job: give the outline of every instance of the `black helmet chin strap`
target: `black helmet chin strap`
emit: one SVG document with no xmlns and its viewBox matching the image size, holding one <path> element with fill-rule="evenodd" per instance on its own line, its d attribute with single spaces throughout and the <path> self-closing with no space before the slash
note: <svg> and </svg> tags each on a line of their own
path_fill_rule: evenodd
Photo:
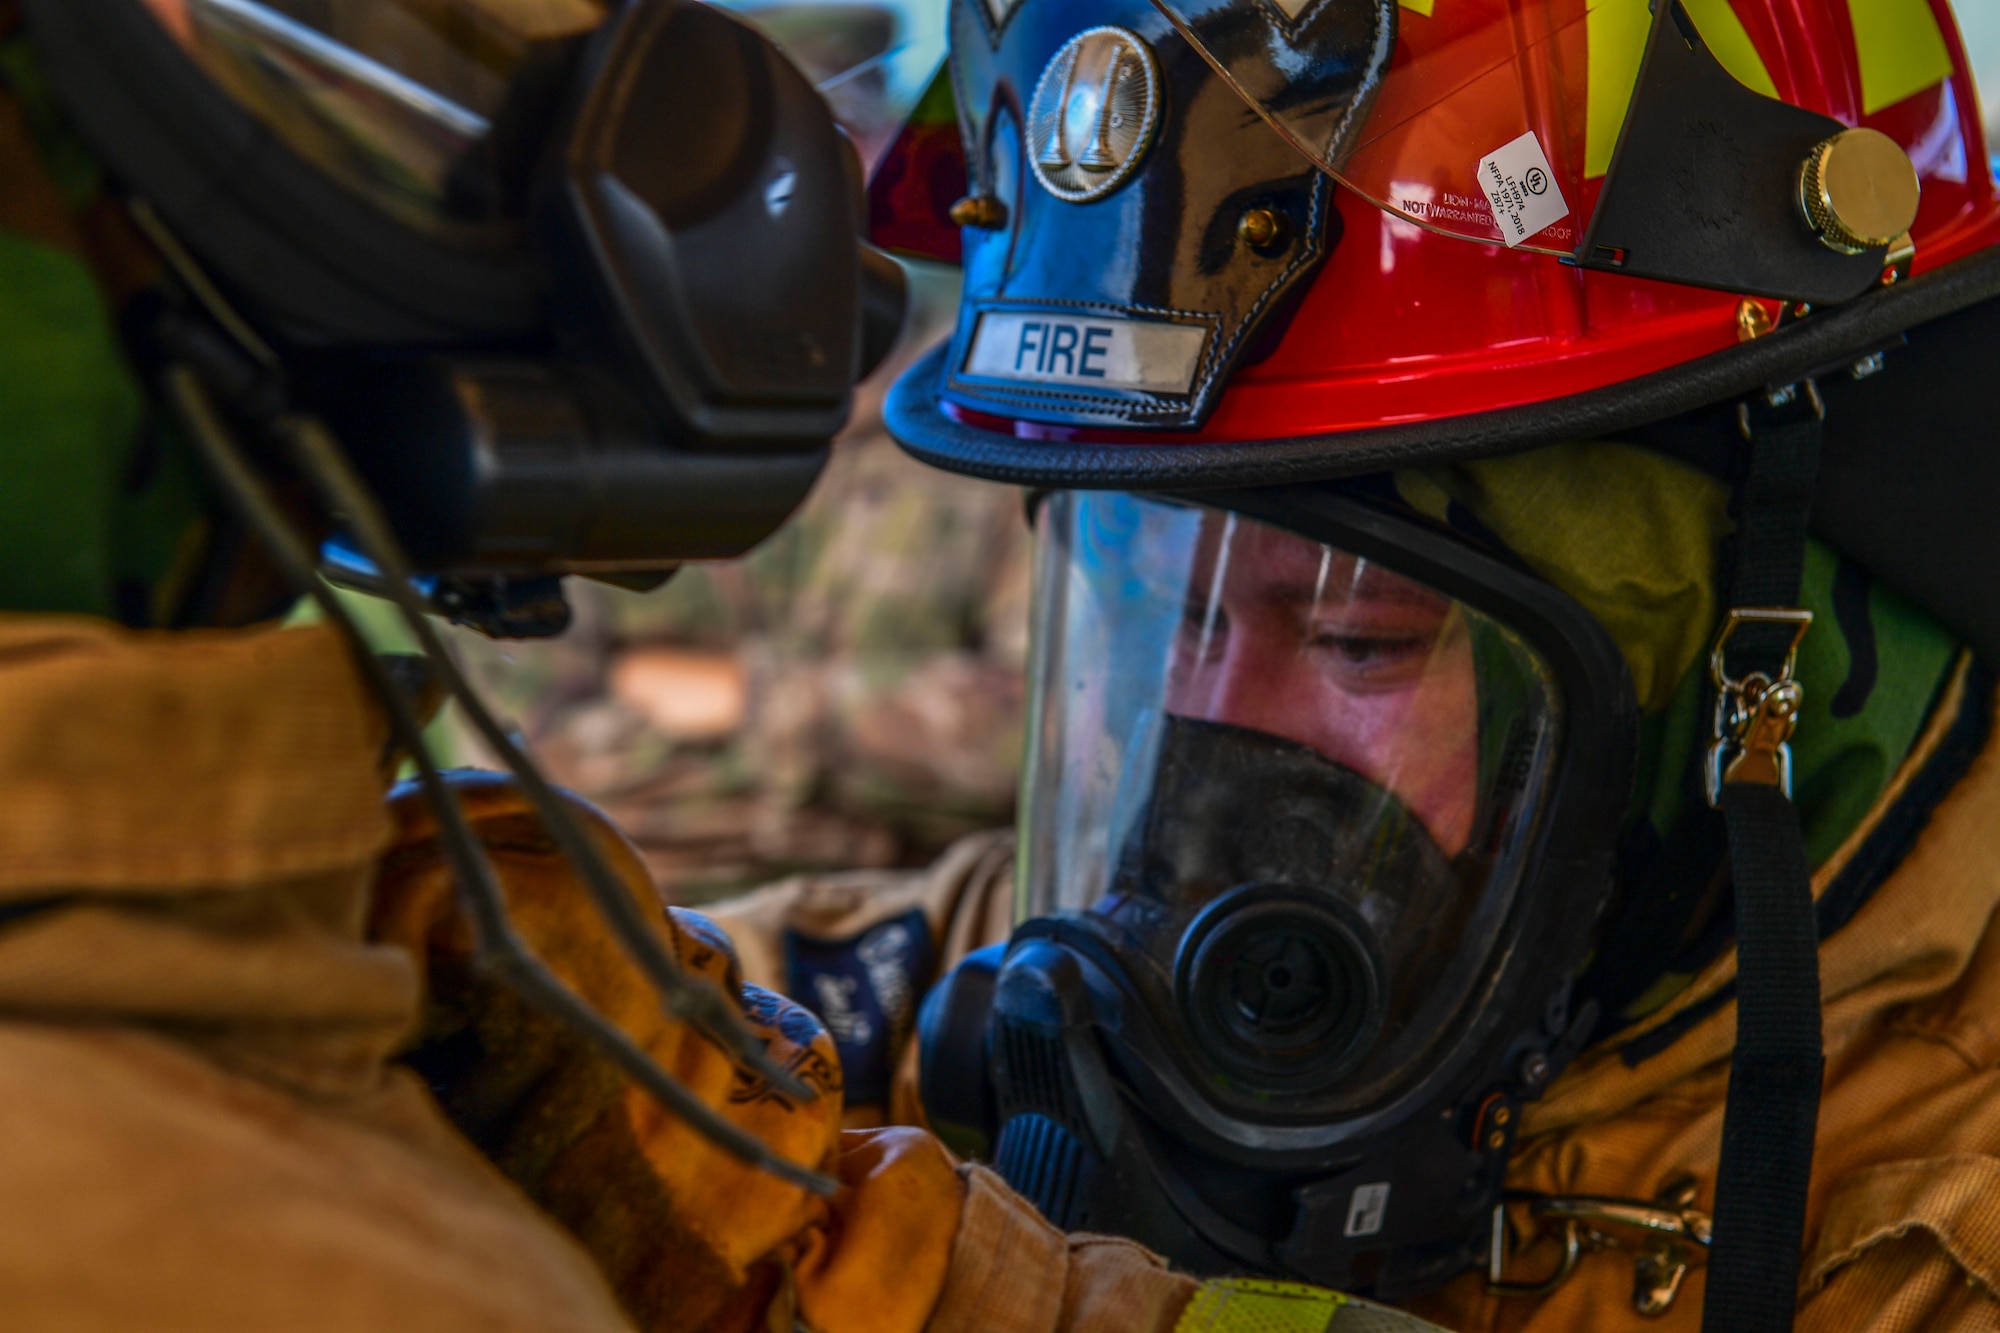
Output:
<svg viewBox="0 0 2000 1333">
<path fill-rule="evenodd" d="M 1824 1065 L 1815 912 L 1798 813 L 1791 800 L 1789 741 L 1803 695 L 1792 672 L 1797 646 L 1813 617 L 1798 606 L 1808 518 L 1819 466 L 1825 408 L 1811 378 L 1739 407 L 1739 423 L 1750 450 L 1738 491 L 1730 607 L 1711 656 L 1716 692 L 1715 740 L 1708 754 L 1707 793 L 1725 816 L 1733 871 L 1738 963 L 1737 1030 L 1724 1118 L 1703 1313 L 1703 1333 L 1778 1333 L 1793 1327 L 1806 1204 Z"/>
</svg>

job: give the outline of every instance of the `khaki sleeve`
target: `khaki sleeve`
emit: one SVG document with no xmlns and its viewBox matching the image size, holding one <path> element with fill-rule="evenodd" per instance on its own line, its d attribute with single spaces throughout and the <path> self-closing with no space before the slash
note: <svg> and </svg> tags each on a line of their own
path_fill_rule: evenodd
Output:
<svg viewBox="0 0 2000 1333">
<path fill-rule="evenodd" d="M 966 1191 L 963 1218 L 951 1251 L 949 1271 L 926 1333 L 1170 1333 L 1197 1290 L 1197 1282 L 1167 1268 L 1161 1260 L 1134 1242 L 1112 1237 L 1061 1233 L 987 1169 L 969 1166 L 961 1169 Z"/>
<path fill-rule="evenodd" d="M 595 809 L 578 800 L 573 808 L 636 896 L 649 905 L 684 968 L 736 994 L 745 1017 L 776 1059 L 823 1093 L 809 1104 L 793 1102 L 668 1014 L 591 910 L 583 890 L 511 782 L 488 774 L 458 774 L 452 784 L 496 868 L 520 936 L 565 980 L 705 1101 L 791 1159 L 835 1174 L 845 1186 L 835 1200 L 822 1200 L 736 1161 L 631 1086 L 576 1034 L 540 1016 L 478 971 L 429 810 L 413 791 L 391 799 L 398 835 L 379 875 L 371 921 L 374 938 L 413 950 L 423 962 L 428 988 L 421 1036 L 408 1057 L 457 1126 L 534 1201 L 583 1242 L 636 1322 L 645 1329 L 763 1330 L 775 1307 L 789 1300 L 819 1333 L 918 1333 L 941 1289 L 965 1194 L 951 1160 L 936 1141 L 917 1131 L 841 1137 L 841 1071 L 826 1034 L 810 1013 L 742 980 L 726 936 L 692 912 L 660 912 L 637 854 Z"/>
<path fill-rule="evenodd" d="M 582 1037 L 531 1009 L 479 970 L 430 810 L 408 787 L 391 798 L 397 836 L 380 872 L 370 923 L 375 938 L 411 949 L 422 962 L 427 991 L 419 1041 L 407 1056 L 456 1125 L 530 1197 L 585 1244 L 638 1324 L 652 1329 L 726 1327 L 768 1286 L 773 1260 L 828 1217 L 823 1201 L 729 1156 L 635 1088 Z M 830 1169 L 837 1161 L 841 1074 L 828 1039 L 811 1016 L 765 991 L 742 985 L 725 938 L 695 915 L 662 912 L 638 855 L 595 808 L 573 797 L 575 813 L 654 920 L 685 970 L 735 994 L 746 1019 L 778 1061 L 823 1093 L 801 1105 L 735 1064 L 714 1045 L 669 1015 L 594 912 L 583 889 L 512 782 L 493 774 L 460 773 L 451 782 L 500 880 L 522 940 L 598 1012 L 615 1023 L 702 1100 L 794 1162 Z"/>
</svg>

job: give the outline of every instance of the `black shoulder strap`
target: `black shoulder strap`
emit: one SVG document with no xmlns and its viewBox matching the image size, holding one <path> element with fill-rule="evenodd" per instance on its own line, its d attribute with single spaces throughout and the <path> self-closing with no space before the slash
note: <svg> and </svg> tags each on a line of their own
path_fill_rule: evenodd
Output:
<svg viewBox="0 0 2000 1333">
<path fill-rule="evenodd" d="M 1823 1067 L 1817 936 L 1807 860 L 1796 809 L 1791 802 L 1788 741 L 1801 696 L 1791 663 L 1811 614 L 1797 609 L 1810 508 L 1818 471 L 1824 412 L 1815 384 L 1809 380 L 1742 408 L 1739 420 L 1750 449 L 1739 490 L 1730 608 L 1711 663 L 1717 689 L 1716 738 L 1708 769 L 1709 795 L 1725 816 L 1732 860 L 1738 942 L 1737 1031 L 1722 1137 L 1703 1319 L 1704 1333 L 1778 1333 L 1792 1328 Z"/>
</svg>

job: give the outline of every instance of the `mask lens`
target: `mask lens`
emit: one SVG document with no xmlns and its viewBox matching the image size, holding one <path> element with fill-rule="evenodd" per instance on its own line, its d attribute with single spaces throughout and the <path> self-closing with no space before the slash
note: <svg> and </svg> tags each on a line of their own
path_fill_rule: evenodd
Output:
<svg viewBox="0 0 2000 1333">
<path fill-rule="evenodd" d="M 596 0 L 231 0 L 143 0 L 156 19 L 210 79 L 301 157 L 398 219 L 437 233 L 461 229 L 473 220 L 487 193 L 463 178 L 473 156 L 520 87 L 558 43 L 594 30 L 605 14 Z"/>
<path fill-rule="evenodd" d="M 1061 494 L 1046 502 L 1038 558 L 1035 740 L 1026 785 L 1024 869 L 1027 913 L 1085 912 L 1176 995 L 1181 1027 L 1213 1070 L 1260 1094 L 1386 1095 L 1432 1044 L 1447 1037 L 1487 968 L 1518 886 L 1547 785 L 1558 711 L 1549 675 L 1532 647 L 1491 616 L 1374 561 L 1235 514 L 1108 494 Z"/>
</svg>

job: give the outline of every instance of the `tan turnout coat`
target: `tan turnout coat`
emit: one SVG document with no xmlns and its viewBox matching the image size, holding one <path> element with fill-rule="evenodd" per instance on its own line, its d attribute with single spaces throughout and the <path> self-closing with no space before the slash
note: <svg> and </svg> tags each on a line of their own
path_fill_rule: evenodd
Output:
<svg viewBox="0 0 2000 1333">
<path fill-rule="evenodd" d="M 842 1134 L 839 1065 L 809 1014 L 741 982 L 714 928 L 660 911 L 634 851 L 586 807 L 578 807 L 686 967 L 732 989 L 773 1054 L 825 1089 L 817 1102 L 793 1104 L 666 1015 L 600 926 L 515 791 L 497 780 L 461 782 L 464 804 L 492 854 L 523 936 L 574 986 L 729 1119 L 845 1183 L 827 1202 L 729 1159 L 613 1074 L 593 1052 L 479 977 L 426 809 L 409 798 L 384 804 L 383 725 L 341 645 L 327 629 L 140 634 L 80 618 L 0 616 L 0 1211 L 0 1329 L 327 1333 L 716 1329 L 880 1333 L 921 1330 L 1167 1330 L 1195 1288 L 1128 1242 L 1061 1236 L 985 1172 L 959 1168 L 929 1135 L 908 1128 Z M 433 1089 L 395 1057 L 422 1042 Z"/>
</svg>

